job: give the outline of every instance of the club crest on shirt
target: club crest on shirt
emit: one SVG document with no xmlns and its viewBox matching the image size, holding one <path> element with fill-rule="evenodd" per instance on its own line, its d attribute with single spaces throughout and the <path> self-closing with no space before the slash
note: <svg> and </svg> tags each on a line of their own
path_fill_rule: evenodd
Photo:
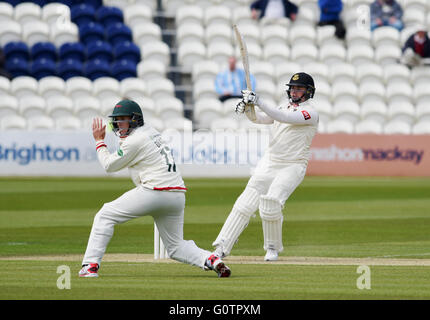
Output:
<svg viewBox="0 0 430 320">
<path fill-rule="evenodd" d="M 117 154 L 122 157 L 123 155 L 123 150 L 119 149 L 118 148 Z"/>
<path fill-rule="evenodd" d="M 311 117 L 309 113 L 307 111 L 303 110 L 301 111 L 303 115 L 305 120 L 307 120 L 311 119 Z"/>
</svg>

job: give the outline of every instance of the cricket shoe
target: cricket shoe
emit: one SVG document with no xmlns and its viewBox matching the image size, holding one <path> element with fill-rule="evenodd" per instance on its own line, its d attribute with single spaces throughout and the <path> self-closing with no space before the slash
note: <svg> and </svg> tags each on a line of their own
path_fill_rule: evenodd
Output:
<svg viewBox="0 0 430 320">
<path fill-rule="evenodd" d="M 91 264 L 86 264 L 82 265 L 82 269 L 79 272 L 79 277 L 98 277 L 98 273 L 99 265 L 96 263 L 89 263 Z"/>
<path fill-rule="evenodd" d="M 227 265 L 222 261 L 220 257 L 214 254 L 213 254 L 206 260 L 206 265 L 210 270 L 214 270 L 218 275 L 218 277 L 228 277 L 231 275 L 231 271 Z"/>
<path fill-rule="evenodd" d="M 278 252 L 276 250 L 272 249 L 268 249 L 264 258 L 265 261 L 274 261 L 278 260 Z"/>
</svg>

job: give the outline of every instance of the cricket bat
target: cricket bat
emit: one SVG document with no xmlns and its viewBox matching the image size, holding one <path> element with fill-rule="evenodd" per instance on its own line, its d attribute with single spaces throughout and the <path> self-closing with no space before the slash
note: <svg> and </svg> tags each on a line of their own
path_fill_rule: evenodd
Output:
<svg viewBox="0 0 430 320">
<path fill-rule="evenodd" d="M 249 65 L 248 53 L 245 41 L 240 33 L 238 28 L 237 25 L 233 25 L 233 29 L 234 29 L 239 46 L 240 50 L 243 67 L 245 74 L 245 78 L 247 89 L 251 91 L 252 87 L 250 78 Z M 245 112 L 249 114 L 249 118 L 253 121 L 256 120 L 255 110 L 254 105 L 249 105 L 247 104 L 245 108 Z"/>
</svg>

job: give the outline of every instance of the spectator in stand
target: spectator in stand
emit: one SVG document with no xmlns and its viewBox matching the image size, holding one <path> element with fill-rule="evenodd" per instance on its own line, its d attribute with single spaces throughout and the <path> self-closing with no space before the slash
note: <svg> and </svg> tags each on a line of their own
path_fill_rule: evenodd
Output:
<svg viewBox="0 0 430 320">
<path fill-rule="evenodd" d="M 251 17 L 254 19 L 262 19 L 263 23 L 281 23 L 286 20 L 286 18 L 290 19 L 291 21 L 295 21 L 298 11 L 298 7 L 293 3 L 287 0 L 257 0 L 252 3 L 250 7 L 251 11 Z"/>
<path fill-rule="evenodd" d="M 0 48 L 0 76 L 2 76 L 8 78 L 8 79 L 12 79 L 12 75 L 6 70 L 4 66 L 5 62 L 5 57 L 2 48 Z"/>
<path fill-rule="evenodd" d="M 415 33 L 410 36 L 406 42 L 402 50 L 403 54 L 402 55 L 401 62 L 411 68 L 418 66 L 430 66 L 430 41 L 427 30 L 424 26 L 420 26 Z"/>
<path fill-rule="evenodd" d="M 345 39 L 346 30 L 342 20 L 341 21 L 340 15 L 342 11 L 343 7 L 342 0 L 317 0 L 320 8 L 320 20 L 317 26 L 333 25 L 336 29 L 335 34 L 337 38 L 341 39 Z"/>
<path fill-rule="evenodd" d="M 230 56 L 228 62 L 228 70 L 223 71 L 218 74 L 215 80 L 215 89 L 219 96 L 219 101 L 223 102 L 228 99 L 233 98 L 242 98 L 241 90 L 246 89 L 245 73 L 243 69 L 236 68 L 236 64 L 237 60 L 234 56 Z M 255 90 L 256 84 L 255 78 L 251 73 L 250 77 L 251 83 L 253 90 Z"/>
<path fill-rule="evenodd" d="M 375 0 L 370 7 L 371 29 L 372 31 L 377 28 L 383 26 L 390 26 L 395 28 L 399 30 L 399 31 L 403 29 L 404 25 L 402 21 L 403 11 L 402 7 L 394 0 Z"/>
</svg>

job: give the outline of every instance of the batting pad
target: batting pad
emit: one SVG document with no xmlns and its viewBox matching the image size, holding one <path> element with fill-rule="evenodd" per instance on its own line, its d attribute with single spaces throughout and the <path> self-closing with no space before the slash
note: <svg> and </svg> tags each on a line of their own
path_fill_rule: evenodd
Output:
<svg viewBox="0 0 430 320">
<path fill-rule="evenodd" d="M 264 248 L 267 252 L 268 249 L 273 249 L 279 252 L 283 251 L 282 238 L 282 222 L 283 224 L 282 206 L 279 200 L 275 198 L 266 196 L 261 196 L 260 199 L 259 212 L 260 210 L 260 216 L 262 220 L 263 233 L 264 237 Z"/>
<path fill-rule="evenodd" d="M 258 208 L 259 198 L 259 194 L 255 189 L 247 187 L 236 201 L 231 212 L 223 226 L 217 238 L 212 245 L 216 247 L 221 247 L 224 256 L 229 255 L 233 246 L 237 241 L 240 235 L 248 224 L 251 217 Z"/>
</svg>

